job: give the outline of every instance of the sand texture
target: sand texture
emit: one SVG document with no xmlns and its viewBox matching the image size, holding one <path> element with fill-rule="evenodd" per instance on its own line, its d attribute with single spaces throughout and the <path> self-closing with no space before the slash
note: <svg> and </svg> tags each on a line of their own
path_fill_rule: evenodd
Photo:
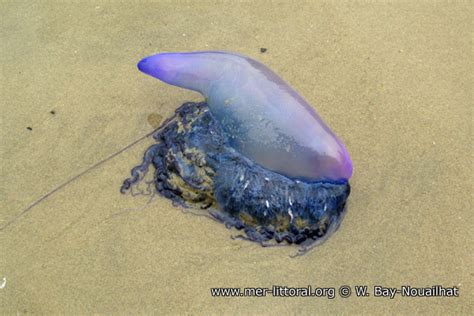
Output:
<svg viewBox="0 0 474 316">
<path fill-rule="evenodd" d="M 472 23 L 472 1 L 378 1 L 336 2 L 306 1 L 293 4 L 289 1 L 203 1 L 0 1 L 1 124 L 0 253 L 0 314 L 100 313 L 152 313 L 166 315 L 193 314 L 279 314 L 473 314 L 473 210 Z M 167 85 L 140 73 L 135 66 L 142 57 L 162 51 L 226 50 L 239 52 L 260 60 L 288 81 L 318 112 L 346 145 L 355 166 L 348 212 L 339 231 L 324 244 L 304 256 L 292 259 L 295 247 L 262 248 L 257 244 L 229 238 L 237 233 L 209 219 L 185 213 L 162 197 L 120 195 L 119 187 L 152 141 L 148 137 L 74 180 L 27 211 L 23 211 L 42 196 L 149 133 L 185 101 L 202 101 L 199 94 Z M 270 287 L 274 285 L 293 287 L 339 287 L 346 284 L 389 287 L 442 285 L 459 287 L 459 298 L 355 297 L 330 299 L 313 297 L 211 297 L 211 287 Z"/>
</svg>

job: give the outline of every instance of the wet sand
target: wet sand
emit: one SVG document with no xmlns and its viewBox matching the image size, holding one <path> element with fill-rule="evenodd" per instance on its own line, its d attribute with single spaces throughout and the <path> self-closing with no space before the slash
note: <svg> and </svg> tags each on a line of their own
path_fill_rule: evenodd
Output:
<svg viewBox="0 0 474 316">
<path fill-rule="evenodd" d="M 472 87 L 472 4 L 468 1 L 427 1 L 416 4 L 360 1 L 356 4 L 332 4 L 313 1 L 293 5 L 260 1 L 256 4 L 216 4 L 212 1 L 186 2 L 163 1 L 113 5 L 109 2 L 75 4 L 29 1 L 4 1 L 0 4 L 1 38 L 1 138 L 0 283 L 7 280 L 0 292 L 0 311 L 4 314 L 94 313 L 221 314 L 413 314 L 473 314 Z M 323 245 L 304 256 L 291 260 L 295 247 L 262 248 L 255 244 L 229 238 L 236 233 L 206 218 L 186 214 L 163 198 L 134 197 L 118 193 L 122 181 L 139 161 L 150 140 L 144 140 L 77 179 L 18 217 L 29 205 L 59 185 L 152 131 L 158 119 L 169 117 L 183 101 L 200 101 L 200 95 L 172 87 L 139 73 L 135 64 L 141 57 L 163 51 L 193 51 L 198 50 L 231 50 L 259 59 L 282 76 L 305 97 L 346 144 L 355 166 L 348 212 L 339 231 Z M 344 284 L 393 287 L 459 286 L 459 298 L 351 297 L 346 299 L 264 297 L 212 298 L 211 287 L 270 287 L 274 285 L 293 287 L 339 287 Z"/>
</svg>

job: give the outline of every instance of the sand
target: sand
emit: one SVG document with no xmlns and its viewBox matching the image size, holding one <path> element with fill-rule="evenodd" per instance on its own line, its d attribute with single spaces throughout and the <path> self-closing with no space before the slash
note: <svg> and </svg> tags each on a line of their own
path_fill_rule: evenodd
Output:
<svg viewBox="0 0 474 316">
<path fill-rule="evenodd" d="M 294 4 L 289 2 L 143 1 L 133 4 L 110 2 L 1 1 L 1 96 L 0 285 L 0 313 L 5 314 L 93 313 L 220 314 L 455 314 L 473 314 L 472 85 L 472 1 L 421 1 L 414 3 L 390 1 L 361 1 L 353 3 L 311 1 Z M 230 50 L 246 54 L 267 64 L 297 89 L 344 141 L 355 164 L 349 210 L 339 231 L 328 242 L 302 257 L 291 259 L 295 247 L 262 248 L 256 244 L 229 238 L 236 233 L 211 220 L 186 214 L 163 198 L 134 197 L 118 193 L 121 184 L 151 141 L 146 139 L 71 182 L 20 216 L 23 210 L 56 187 L 152 131 L 158 120 L 169 117 L 182 102 L 202 99 L 197 94 L 163 84 L 136 71 L 136 62 L 142 57 L 162 51 Z M 331 287 L 367 285 L 371 296 L 327 299 L 323 297 L 211 297 L 211 287 L 270 287 L 274 285 L 293 287 Z M 399 288 L 404 285 L 459 287 L 459 297 L 382 298 L 373 296 L 374 285 Z"/>
</svg>

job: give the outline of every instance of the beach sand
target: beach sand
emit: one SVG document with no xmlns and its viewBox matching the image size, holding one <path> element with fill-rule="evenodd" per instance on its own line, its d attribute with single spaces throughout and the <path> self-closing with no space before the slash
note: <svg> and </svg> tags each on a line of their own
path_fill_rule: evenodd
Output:
<svg viewBox="0 0 474 316">
<path fill-rule="evenodd" d="M 1 314 L 60 313 L 255 314 L 473 314 L 472 86 L 472 1 L 420 1 L 412 4 L 393 1 L 325 2 L 311 1 L 294 4 L 278 2 L 159 1 L 130 4 L 108 1 L 75 3 L 47 1 L 4 1 L 0 4 L 1 36 L 1 132 L 0 249 L 0 310 Z M 50 191 L 153 130 L 161 119 L 168 118 L 183 101 L 201 101 L 201 95 L 164 84 L 137 71 L 136 64 L 141 58 L 161 51 L 229 50 L 243 53 L 263 62 L 289 82 L 312 105 L 347 146 L 355 166 L 348 212 L 339 231 L 321 246 L 301 257 L 290 258 L 296 247 L 263 248 L 253 243 L 229 238 L 238 233 L 206 218 L 187 214 L 162 197 L 120 195 L 119 187 L 152 141 L 148 138 L 87 172 L 25 212 L 23 210 Z M 211 297 L 211 287 L 269 287 L 275 285 L 291 287 L 333 287 L 337 297 Z M 438 285 L 459 287 L 459 297 L 374 297 L 374 285 L 399 288 L 404 285 L 427 287 Z M 337 292 L 342 285 L 367 285 L 371 296 L 342 298 Z"/>
</svg>

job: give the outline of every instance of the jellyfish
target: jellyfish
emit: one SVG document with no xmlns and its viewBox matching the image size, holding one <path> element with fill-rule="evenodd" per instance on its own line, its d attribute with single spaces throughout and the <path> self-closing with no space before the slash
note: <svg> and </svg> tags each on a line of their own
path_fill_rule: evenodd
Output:
<svg viewBox="0 0 474 316">
<path fill-rule="evenodd" d="M 142 162 L 131 170 L 131 176 L 122 183 L 121 192 L 126 193 L 141 182 L 149 171 L 153 171 L 151 183 L 158 194 L 173 201 L 175 205 L 198 210 L 223 223 L 229 228 L 234 228 L 243 232 L 239 237 L 265 246 L 299 244 L 301 254 L 326 240 L 339 226 L 347 209 L 346 204 L 350 191 L 349 179 L 352 175 L 352 162 L 344 145 L 313 108 L 299 94 L 274 72 L 258 61 L 237 53 L 216 51 L 161 53 L 142 59 L 138 64 L 139 70 L 168 84 L 199 92 L 205 97 L 203 102 L 186 102 L 176 109 L 174 115 L 164 122 L 153 135 L 155 143 L 146 150 Z"/>
</svg>

